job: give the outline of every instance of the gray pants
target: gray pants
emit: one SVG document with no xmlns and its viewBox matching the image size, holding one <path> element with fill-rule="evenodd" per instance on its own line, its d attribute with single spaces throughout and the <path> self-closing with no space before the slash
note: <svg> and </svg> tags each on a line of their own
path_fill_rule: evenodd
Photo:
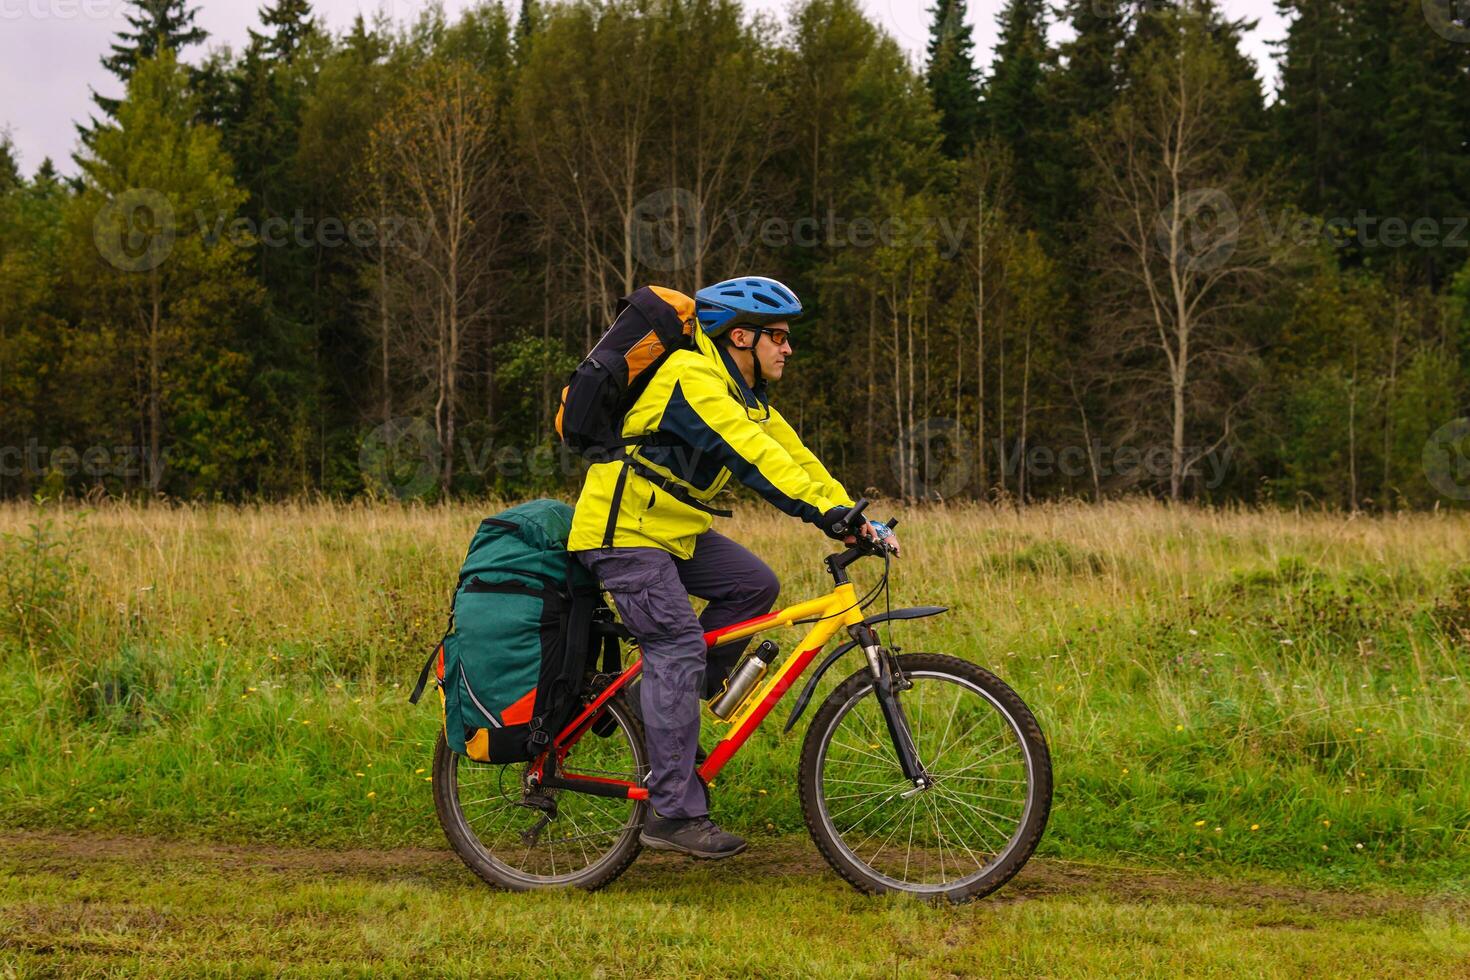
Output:
<svg viewBox="0 0 1470 980">
<path fill-rule="evenodd" d="M 712 530 L 699 536 L 692 557 L 684 561 L 658 548 L 605 548 L 576 555 L 612 596 L 619 615 L 640 646 L 643 658 L 641 704 L 650 764 L 649 798 L 658 816 L 677 818 L 706 816 L 706 798 L 694 772 L 700 725 L 700 699 L 716 692 L 750 640 L 736 641 L 710 650 L 707 665 L 704 632 L 769 613 L 780 591 L 779 581 L 766 563 L 742 546 Z M 689 596 L 709 600 L 701 616 L 695 617 Z"/>
</svg>

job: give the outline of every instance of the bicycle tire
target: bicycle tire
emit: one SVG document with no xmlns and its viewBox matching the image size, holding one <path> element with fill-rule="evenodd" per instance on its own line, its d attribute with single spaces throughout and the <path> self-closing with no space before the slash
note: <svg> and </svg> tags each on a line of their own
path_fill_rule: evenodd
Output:
<svg viewBox="0 0 1470 980">
<path fill-rule="evenodd" d="M 450 846 L 469 869 L 488 884 L 497 889 L 520 892 L 573 887 L 592 892 L 604 887 L 623 874 L 642 851 L 639 837 L 647 812 L 647 801 L 630 801 L 629 817 L 621 834 L 602 856 L 577 873 L 549 879 L 519 872 L 490 853 L 470 827 L 458 800 L 458 767 L 462 764 L 476 765 L 448 748 L 446 737 L 441 730 L 436 743 L 432 783 L 436 812 Z M 642 726 L 619 694 L 608 701 L 604 710 L 624 733 L 639 772 L 647 772 L 647 759 Z M 518 783 L 528 763 L 500 767 L 513 772 Z M 619 737 L 615 729 L 605 737 L 589 733 L 583 738 L 596 740 Z M 574 748 L 569 758 L 575 763 L 576 752 Z"/>
<path fill-rule="evenodd" d="M 1027 807 L 1008 847 L 975 878 L 966 878 L 952 887 L 902 887 L 863 863 L 841 840 L 825 813 L 821 774 L 825 751 L 845 711 L 872 692 L 873 678 L 866 668 L 848 677 L 828 696 L 814 716 L 804 740 L 798 779 L 803 815 L 810 835 L 830 867 L 853 887 L 868 894 L 900 892 L 957 903 L 978 899 L 995 891 L 1014 877 L 1032 856 L 1044 832 L 1049 815 L 1052 793 L 1052 770 L 1045 736 L 1030 709 L 1008 685 L 993 673 L 971 662 L 943 654 L 926 653 L 897 656 L 894 660 L 903 674 L 917 677 L 950 678 L 982 693 L 992 703 L 1024 749 L 1028 764 Z"/>
</svg>

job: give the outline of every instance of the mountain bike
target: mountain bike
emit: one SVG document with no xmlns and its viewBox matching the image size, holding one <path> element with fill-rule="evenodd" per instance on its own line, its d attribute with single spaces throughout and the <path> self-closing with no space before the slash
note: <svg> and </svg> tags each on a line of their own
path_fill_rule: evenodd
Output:
<svg viewBox="0 0 1470 980">
<path fill-rule="evenodd" d="M 705 634 L 708 648 L 793 624 L 812 627 L 792 655 L 773 665 L 721 725 L 724 734 L 696 770 L 708 787 L 840 630 L 850 638 L 823 658 L 798 697 L 783 731 L 790 732 L 809 705 L 820 679 L 848 653 L 858 652 L 865 663 L 827 695 L 813 716 L 802 745 L 797 780 L 806 827 L 823 856 L 839 875 L 864 893 L 899 892 L 958 902 L 987 895 L 1010 880 L 1032 855 L 1044 832 L 1051 804 L 1052 774 L 1046 738 L 1031 711 L 1010 687 L 990 671 L 963 659 L 936 653 L 903 654 L 879 641 L 879 626 L 944 613 L 945 607 L 914 607 L 864 615 L 888 584 L 891 554 L 884 544 L 856 534 L 867 500 L 853 507 L 846 528 L 857 541 L 824 559 L 835 588 L 824 596 Z M 641 659 L 619 673 L 597 674 L 586 687 L 584 707 L 533 762 L 506 765 L 476 763 L 449 750 L 442 731 L 436 747 L 432 783 L 437 813 L 451 846 L 471 870 L 491 885 L 515 891 L 559 887 L 601 888 L 620 876 L 640 853 L 639 831 L 648 813 L 647 759 L 641 722 L 628 703 L 627 687 L 641 670 Z M 860 598 L 847 568 L 865 558 L 883 558 L 883 579 Z M 620 625 L 608 621 L 597 626 L 605 636 L 632 639 Z"/>
</svg>

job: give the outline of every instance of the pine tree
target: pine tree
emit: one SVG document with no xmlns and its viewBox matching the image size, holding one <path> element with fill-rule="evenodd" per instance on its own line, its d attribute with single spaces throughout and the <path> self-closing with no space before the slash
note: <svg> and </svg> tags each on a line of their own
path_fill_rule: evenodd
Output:
<svg viewBox="0 0 1470 980">
<path fill-rule="evenodd" d="M 1119 58 L 1126 35 L 1125 0 L 1067 0 L 1064 15 L 1075 36 L 1059 48 L 1063 65 L 1056 74 L 1050 90 L 1050 100 L 1066 119 L 1072 120 L 1089 117 L 1108 108 L 1117 92 L 1119 83 Z"/>
<path fill-rule="evenodd" d="M 940 116 L 940 124 L 944 134 L 943 150 L 952 160 L 961 157 L 978 136 L 980 104 L 980 77 L 974 62 L 974 43 L 972 29 L 967 20 L 967 0 L 939 0 L 932 10 L 933 19 L 929 43 L 926 81 Z"/>
<path fill-rule="evenodd" d="M 260 18 L 263 25 L 272 29 L 268 34 L 249 29 L 252 47 L 263 48 L 272 59 L 290 64 L 303 42 L 316 30 L 310 0 L 276 0 L 273 4 L 260 8 Z"/>
<path fill-rule="evenodd" d="M 179 55 L 184 48 L 201 43 L 207 39 L 208 33 L 194 23 L 199 9 L 189 6 L 187 0 L 130 0 L 136 10 L 124 15 L 132 31 L 120 31 L 111 47 L 112 54 L 101 58 L 102 65 L 125 84 L 130 80 L 140 61 L 151 59 L 165 48 Z M 121 100 L 105 97 L 93 91 L 93 99 L 108 117 L 114 117 Z M 82 131 L 85 139 L 95 130 L 95 125 Z"/>
<path fill-rule="evenodd" d="M 1369 200 L 1381 218 L 1374 236 L 1384 255 L 1377 264 L 1395 266 L 1407 280 L 1437 289 L 1463 261 L 1464 244 L 1445 241 L 1451 221 L 1470 212 L 1470 166 L 1466 154 L 1466 142 L 1470 137 L 1470 123 L 1463 111 L 1470 60 L 1462 43 L 1423 44 L 1423 14 L 1418 3 L 1400 4 L 1391 37 L 1387 111 L 1372 118 L 1377 152 L 1368 186 Z M 1394 220 L 1413 233 L 1390 228 Z"/>
<path fill-rule="evenodd" d="M 1279 96 L 1272 112 L 1282 163 L 1287 173 L 1300 186 L 1300 205 L 1313 214 L 1339 213 L 1352 192 L 1345 184 L 1353 170 L 1353 151 L 1370 119 L 1354 109 L 1357 92 L 1354 61 L 1346 9 L 1342 0 L 1278 0 L 1277 9 L 1290 20 L 1286 38 L 1281 43 Z"/>
<path fill-rule="evenodd" d="M 541 12 L 537 0 L 522 0 L 521 8 L 514 31 L 514 45 L 518 62 L 523 63 L 533 36 L 538 32 L 541 19 Z"/>
<path fill-rule="evenodd" d="M 21 184 L 22 180 L 11 137 L 8 132 L 0 130 L 0 196 Z"/>
<path fill-rule="evenodd" d="M 1000 32 L 991 74 L 984 89 L 983 118 L 986 131 L 1008 149 L 1015 163 L 1018 194 L 1026 210 L 1034 216 L 1050 211 L 1047 189 L 1053 182 L 1046 179 L 1046 132 L 1051 121 L 1043 89 L 1052 55 L 1047 39 L 1047 0 L 1009 0 L 997 19 Z"/>
</svg>

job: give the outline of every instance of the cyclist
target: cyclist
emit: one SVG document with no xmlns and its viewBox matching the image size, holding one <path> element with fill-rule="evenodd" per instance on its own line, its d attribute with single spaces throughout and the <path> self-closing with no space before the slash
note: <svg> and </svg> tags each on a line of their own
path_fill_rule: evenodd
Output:
<svg viewBox="0 0 1470 980">
<path fill-rule="evenodd" d="M 629 440 L 627 457 L 590 466 L 575 511 L 569 547 L 609 592 L 643 655 L 642 679 L 633 698 L 645 728 L 650 767 L 649 794 L 652 812 L 640 835 L 644 845 L 710 859 L 726 858 L 745 850 L 746 841 L 717 827 L 709 817 L 707 796 L 694 771 L 699 753 L 700 698 L 715 695 L 748 641 L 737 641 L 714 649 L 706 664 L 705 632 L 763 615 L 773 608 L 781 585 L 762 559 L 712 529 L 711 499 L 734 477 L 785 513 L 817 525 L 830 536 L 855 540 L 832 531 L 848 514 L 854 501 L 768 401 L 768 382 L 780 380 L 792 351 L 789 323 L 803 312 L 796 294 L 772 278 L 752 277 L 729 280 L 698 291 L 693 348 L 672 352 L 623 420 L 622 437 Z M 709 600 L 697 619 L 689 597 Z M 881 531 L 865 523 L 862 534 L 875 538 Z"/>
</svg>

